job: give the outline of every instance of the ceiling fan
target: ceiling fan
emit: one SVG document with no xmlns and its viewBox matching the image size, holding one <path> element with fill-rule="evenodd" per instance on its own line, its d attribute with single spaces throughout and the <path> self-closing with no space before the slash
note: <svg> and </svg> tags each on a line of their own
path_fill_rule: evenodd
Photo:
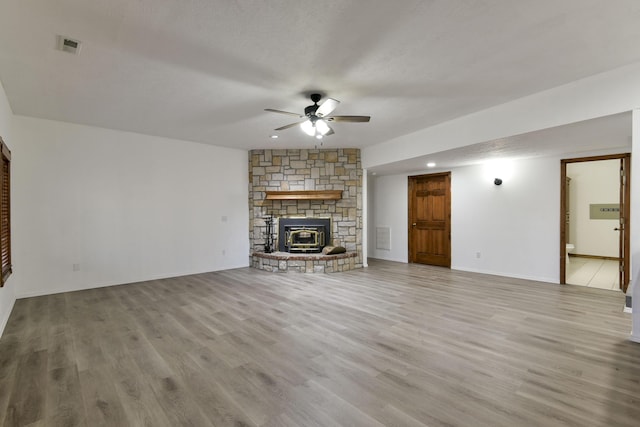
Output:
<svg viewBox="0 0 640 427">
<path fill-rule="evenodd" d="M 295 116 L 303 120 L 274 129 L 277 131 L 284 130 L 295 126 L 300 125 L 301 129 L 310 136 L 314 136 L 319 139 L 334 134 L 333 129 L 329 126 L 328 122 L 370 122 L 370 116 L 339 116 L 331 115 L 340 102 L 340 101 L 330 98 L 325 99 L 321 104 L 318 104 L 323 95 L 316 93 L 312 93 L 309 97 L 314 104 L 306 107 L 304 111 L 304 115 L 275 109 L 265 109 L 265 111 Z"/>
</svg>

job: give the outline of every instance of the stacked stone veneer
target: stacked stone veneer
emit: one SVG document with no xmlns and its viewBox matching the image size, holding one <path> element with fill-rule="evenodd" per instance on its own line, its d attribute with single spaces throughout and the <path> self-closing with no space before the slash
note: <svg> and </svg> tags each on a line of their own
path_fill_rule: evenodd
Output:
<svg viewBox="0 0 640 427">
<path fill-rule="evenodd" d="M 278 219 L 282 217 L 320 217 L 332 219 L 332 246 L 345 246 L 347 251 L 356 254 L 353 258 L 353 268 L 362 268 L 362 169 L 359 149 L 289 149 L 285 150 L 250 150 L 249 155 L 249 169 L 250 247 L 252 252 L 264 252 L 267 228 L 265 218 L 270 215 L 274 217 L 274 245 L 277 245 Z M 297 190 L 342 190 L 342 198 L 338 200 L 266 200 L 266 191 L 294 191 Z M 259 268 L 257 256 L 251 256 L 251 265 Z"/>
<path fill-rule="evenodd" d="M 253 256 L 252 267 L 272 272 L 324 273 L 341 272 L 354 269 L 357 257 L 357 252 L 350 252 L 334 255 L 309 254 L 303 255 L 293 255 L 278 253 L 273 253 L 269 254 L 258 252 L 254 252 Z"/>
</svg>

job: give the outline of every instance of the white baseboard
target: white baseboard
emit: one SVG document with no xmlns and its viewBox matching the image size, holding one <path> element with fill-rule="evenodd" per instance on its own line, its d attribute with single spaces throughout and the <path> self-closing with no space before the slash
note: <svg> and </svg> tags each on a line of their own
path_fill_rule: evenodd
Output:
<svg viewBox="0 0 640 427">
<path fill-rule="evenodd" d="M 624 313 L 628 313 L 631 314 L 632 312 L 632 308 L 630 307 L 625 306 L 623 310 Z"/>
<path fill-rule="evenodd" d="M 68 292 L 73 292 L 106 287 L 132 284 L 155 280 L 159 280 L 178 277 L 201 274 L 220 271 L 230 270 L 238 268 L 245 268 L 249 267 L 248 263 L 236 266 L 230 266 L 223 268 L 214 270 L 196 271 L 183 272 L 165 273 L 157 275 L 136 278 L 122 279 L 124 281 L 99 283 L 92 283 L 84 285 L 32 290 L 33 291 L 17 292 L 16 299 L 19 299 L 49 295 Z"/>
<path fill-rule="evenodd" d="M 476 273 L 506 277 L 542 282 L 554 284 L 559 284 L 558 278 L 554 278 L 539 276 L 535 276 L 521 275 L 495 271 L 478 269 L 471 268 L 452 265 L 451 268 L 453 270 Z"/>
<path fill-rule="evenodd" d="M 406 264 L 409 262 L 405 259 L 388 258 L 384 258 L 378 257 L 370 256 L 369 255 L 368 260 L 377 260 L 386 261 L 397 262 Z"/>
<path fill-rule="evenodd" d="M 637 343 L 640 343 L 640 335 L 634 335 L 633 332 L 630 336 L 629 340 Z"/>
</svg>

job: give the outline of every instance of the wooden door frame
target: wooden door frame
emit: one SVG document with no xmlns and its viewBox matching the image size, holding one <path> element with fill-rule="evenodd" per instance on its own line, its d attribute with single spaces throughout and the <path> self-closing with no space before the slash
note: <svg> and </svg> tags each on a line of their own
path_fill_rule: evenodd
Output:
<svg viewBox="0 0 640 427">
<path fill-rule="evenodd" d="M 622 227 L 624 252 L 624 271 L 625 283 L 621 285 L 621 289 L 625 292 L 629 281 L 630 267 L 630 215 L 630 195 L 631 153 L 617 154 L 565 159 L 561 159 L 560 197 L 560 284 L 566 284 L 566 190 L 567 164 L 606 160 L 625 160 L 625 194 L 624 212 L 621 212 L 625 222 L 624 227 Z"/>
<path fill-rule="evenodd" d="M 412 197 L 414 184 L 414 179 L 422 178 L 426 177 L 431 178 L 446 176 L 449 178 L 449 192 L 448 196 L 449 208 L 449 216 L 448 220 L 449 234 L 448 238 L 449 240 L 449 269 L 451 265 L 451 197 L 450 193 L 451 187 L 451 171 L 434 173 L 429 174 L 413 175 L 407 177 L 408 181 L 408 220 L 407 224 L 408 250 L 408 263 L 414 263 L 416 255 L 415 252 L 415 248 L 413 248 L 411 234 L 413 229 L 412 225 L 413 221 L 412 216 L 414 205 L 414 201 Z"/>
</svg>

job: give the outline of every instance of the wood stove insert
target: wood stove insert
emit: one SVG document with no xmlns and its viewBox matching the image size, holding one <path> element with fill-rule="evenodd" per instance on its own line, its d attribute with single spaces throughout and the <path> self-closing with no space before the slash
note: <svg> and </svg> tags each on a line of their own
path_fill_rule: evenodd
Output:
<svg viewBox="0 0 640 427">
<path fill-rule="evenodd" d="M 278 250 L 282 252 L 297 253 L 320 253 L 325 246 L 331 243 L 331 218 L 306 218 L 280 218 L 278 222 Z"/>
</svg>

